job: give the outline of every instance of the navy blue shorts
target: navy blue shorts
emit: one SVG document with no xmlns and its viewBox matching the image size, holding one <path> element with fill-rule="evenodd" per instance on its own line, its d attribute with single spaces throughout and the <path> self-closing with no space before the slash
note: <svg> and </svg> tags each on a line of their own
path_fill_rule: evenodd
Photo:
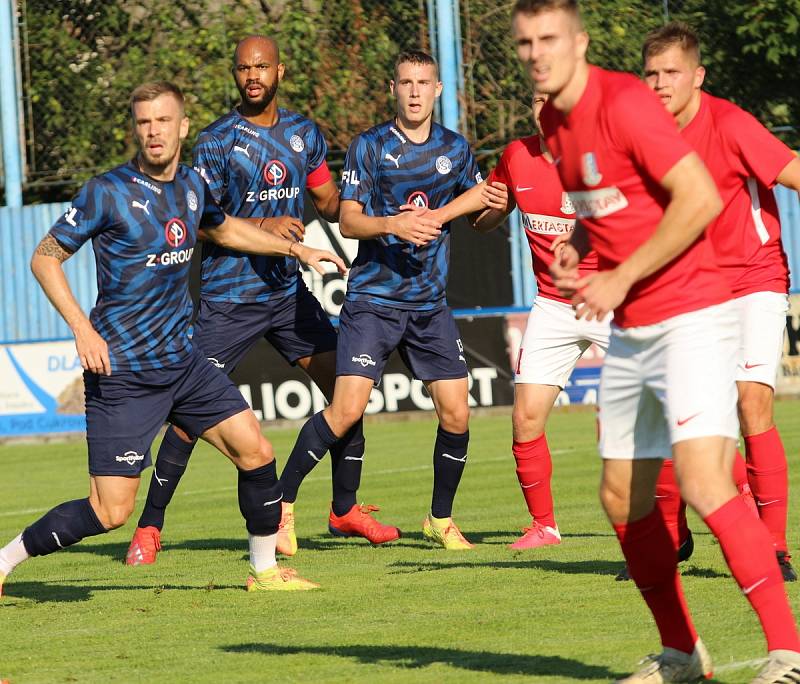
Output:
<svg viewBox="0 0 800 684">
<path fill-rule="evenodd" d="M 337 343 L 337 334 L 328 317 L 318 301 L 300 281 L 296 295 L 263 302 L 238 303 L 207 301 L 201 300 L 193 340 L 211 362 L 229 375 L 262 336 L 293 366 L 299 359 L 335 350 Z"/>
<path fill-rule="evenodd" d="M 241 394 L 226 375 L 207 362 L 206 357 L 195 347 L 189 358 L 167 368 L 138 371 L 114 371 L 110 377 L 84 372 L 89 470 L 92 475 L 136 476 L 151 463 L 150 447 L 159 430 L 167 421 L 179 427 L 191 436 L 197 437 L 227 418 L 249 408 Z"/>
<path fill-rule="evenodd" d="M 404 363 L 416 378 L 424 382 L 467 377 L 468 371 L 460 335 L 451 310 L 445 306 L 429 311 L 411 311 L 392 308 L 361 301 L 346 300 L 340 315 L 339 337 L 336 368 L 336 375 L 357 375 L 379 380 L 390 354 L 397 349 Z"/>
</svg>

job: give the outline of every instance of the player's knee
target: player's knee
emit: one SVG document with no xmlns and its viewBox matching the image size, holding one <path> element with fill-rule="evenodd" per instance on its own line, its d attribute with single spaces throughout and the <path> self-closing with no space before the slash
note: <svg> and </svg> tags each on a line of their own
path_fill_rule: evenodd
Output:
<svg viewBox="0 0 800 684">
<path fill-rule="evenodd" d="M 765 385 L 756 385 L 742 392 L 739 399 L 738 408 L 742 431 L 747 436 L 760 433 L 769 430 L 773 423 L 773 394 L 770 388 Z"/>
<path fill-rule="evenodd" d="M 99 507 L 95 509 L 98 518 L 105 529 L 110 530 L 118 528 L 125 524 L 132 514 L 135 506 L 135 500 L 110 505 L 101 503 Z"/>
<path fill-rule="evenodd" d="M 631 512 L 631 488 L 607 478 L 604 478 L 601 482 L 599 490 L 599 496 L 601 504 L 612 523 L 619 523 L 627 520 Z"/>
<path fill-rule="evenodd" d="M 536 439 L 544 433 L 544 421 L 542 416 L 537 412 L 528 407 L 515 405 L 512 414 L 512 427 L 514 440 L 526 442 Z"/>
<path fill-rule="evenodd" d="M 468 431 L 470 411 L 468 406 L 465 402 L 463 406 L 451 406 L 444 408 L 440 411 L 439 421 L 442 428 L 447 431 L 456 434 L 461 434 Z"/>
<path fill-rule="evenodd" d="M 325 411 L 324 417 L 330 428 L 333 433 L 338 436 L 342 436 L 350 430 L 363 416 L 363 411 L 357 406 L 351 404 L 344 406 L 336 406 L 332 405 L 329 407 L 330 411 Z"/>
<path fill-rule="evenodd" d="M 238 467 L 244 470 L 252 470 L 268 464 L 274 461 L 274 450 L 272 445 L 260 432 L 254 437 L 253 444 L 249 448 L 241 453 L 239 458 Z"/>
</svg>

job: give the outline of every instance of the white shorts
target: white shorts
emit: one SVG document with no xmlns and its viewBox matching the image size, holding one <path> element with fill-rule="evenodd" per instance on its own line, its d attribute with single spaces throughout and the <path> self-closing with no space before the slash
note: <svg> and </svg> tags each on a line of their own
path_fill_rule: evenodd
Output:
<svg viewBox="0 0 800 684">
<path fill-rule="evenodd" d="M 672 444 L 685 440 L 710 436 L 738 437 L 737 396 L 735 369 L 739 340 L 739 324 L 733 302 L 726 303 L 679 315 L 653 325 L 627 328 L 613 327 L 601 377 L 599 400 L 600 453 L 603 458 L 622 459 L 670 458 Z"/>
<path fill-rule="evenodd" d="M 742 382 L 758 382 L 775 388 L 778 369 L 782 355 L 786 324 L 786 315 L 789 309 L 789 303 L 787 294 L 766 291 L 749 294 L 732 300 L 740 318 L 741 334 L 738 361 L 736 372 L 736 380 Z"/>
<path fill-rule="evenodd" d="M 521 384 L 537 384 L 558 386 L 564 388 L 577 362 L 593 342 L 607 351 L 610 331 L 610 320 L 607 316 L 604 322 L 577 320 L 572 305 L 550 299 L 536 296 L 530 313 L 518 354 L 515 372 L 515 382 Z"/>
</svg>

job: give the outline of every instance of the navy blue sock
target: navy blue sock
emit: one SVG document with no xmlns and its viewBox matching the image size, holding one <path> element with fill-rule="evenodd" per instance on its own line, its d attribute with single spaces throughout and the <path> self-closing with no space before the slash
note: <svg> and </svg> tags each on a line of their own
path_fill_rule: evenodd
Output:
<svg viewBox="0 0 800 684">
<path fill-rule="evenodd" d="M 138 528 L 152 526 L 162 530 L 164 522 L 165 510 L 169 504 L 186 469 L 196 441 L 187 443 L 176 434 L 174 429 L 171 425 L 167 430 L 160 446 L 151 479 L 145 504 L 138 523 Z"/>
<path fill-rule="evenodd" d="M 445 431 L 439 425 L 433 455 L 434 478 L 431 513 L 436 518 L 446 518 L 451 516 L 454 499 L 466 462 L 469 437 L 469 431 L 462 434 L 456 434 Z"/>
<path fill-rule="evenodd" d="M 97 517 L 87 498 L 62 503 L 51 510 L 23 531 L 22 541 L 26 549 L 31 556 L 40 556 L 49 554 L 72 545 L 87 537 L 103 534 L 107 531 Z"/>
<path fill-rule="evenodd" d="M 344 515 L 357 503 L 357 493 L 360 483 L 365 445 L 363 434 L 363 419 L 360 419 L 345 435 L 341 440 L 331 447 L 332 487 L 332 509 L 334 514 L 338 516 Z"/>
<path fill-rule="evenodd" d="M 296 499 L 299 488 L 306 475 L 321 461 L 325 454 L 338 440 L 326 422 L 323 413 L 319 412 L 310 418 L 303 426 L 298 436 L 294 447 L 288 459 L 280 478 L 283 486 L 284 500 L 292 504 Z"/>
<path fill-rule="evenodd" d="M 276 463 L 273 461 L 250 471 L 238 470 L 238 498 L 241 515 L 245 518 L 248 533 L 255 535 L 271 535 L 277 532 L 281 517 L 282 486 L 277 477 Z"/>
</svg>

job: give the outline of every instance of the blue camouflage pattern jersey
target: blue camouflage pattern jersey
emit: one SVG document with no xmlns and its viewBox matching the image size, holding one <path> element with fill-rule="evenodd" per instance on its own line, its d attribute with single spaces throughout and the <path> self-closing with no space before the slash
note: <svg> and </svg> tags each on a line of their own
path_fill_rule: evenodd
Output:
<svg viewBox="0 0 800 684">
<path fill-rule="evenodd" d="M 212 229 L 226 219 L 200 175 L 188 166 L 179 165 L 173 182 L 156 181 L 140 171 L 135 163 L 129 162 L 92 179 L 84 185 L 65 214 L 57 220 L 49 232 L 65 249 L 73 253 L 91 238 L 97 267 L 98 297 L 89 317 L 93 327 L 108 344 L 112 371 L 119 370 L 137 371 L 167 367 L 188 357 L 193 348 L 187 334 L 194 309 L 188 291 L 190 264 L 199 228 Z"/>
<path fill-rule="evenodd" d="M 341 182 L 341 200 L 355 200 L 363 205 L 365 214 L 369 216 L 389 216 L 398 214 L 403 203 L 437 209 L 483 180 L 465 137 L 434 123 L 427 142 L 415 144 L 391 121 L 376 126 L 355 138 L 348 150 Z M 360 241 L 357 257 L 350 270 L 346 298 L 352 301 L 363 301 L 406 310 L 430 310 L 446 304 L 445 293 L 447 283 L 450 245 L 450 224 L 444 224 L 440 238 L 420 248 L 394 236 L 383 237 Z"/>
<path fill-rule="evenodd" d="M 315 187 L 331 179 L 325 160 L 327 145 L 316 124 L 299 114 L 279 107 L 277 123 L 272 128 L 255 125 L 233 110 L 210 125 L 199 134 L 193 153 L 194 166 L 208 183 L 214 197 L 228 214 L 242 218 L 290 216 L 302 220 L 306 187 Z M 297 262 L 294 258 L 248 255 L 208 243 L 203 245 L 201 297 L 206 300 L 239 303 L 261 301 L 295 294 L 299 275 Z"/>
</svg>

